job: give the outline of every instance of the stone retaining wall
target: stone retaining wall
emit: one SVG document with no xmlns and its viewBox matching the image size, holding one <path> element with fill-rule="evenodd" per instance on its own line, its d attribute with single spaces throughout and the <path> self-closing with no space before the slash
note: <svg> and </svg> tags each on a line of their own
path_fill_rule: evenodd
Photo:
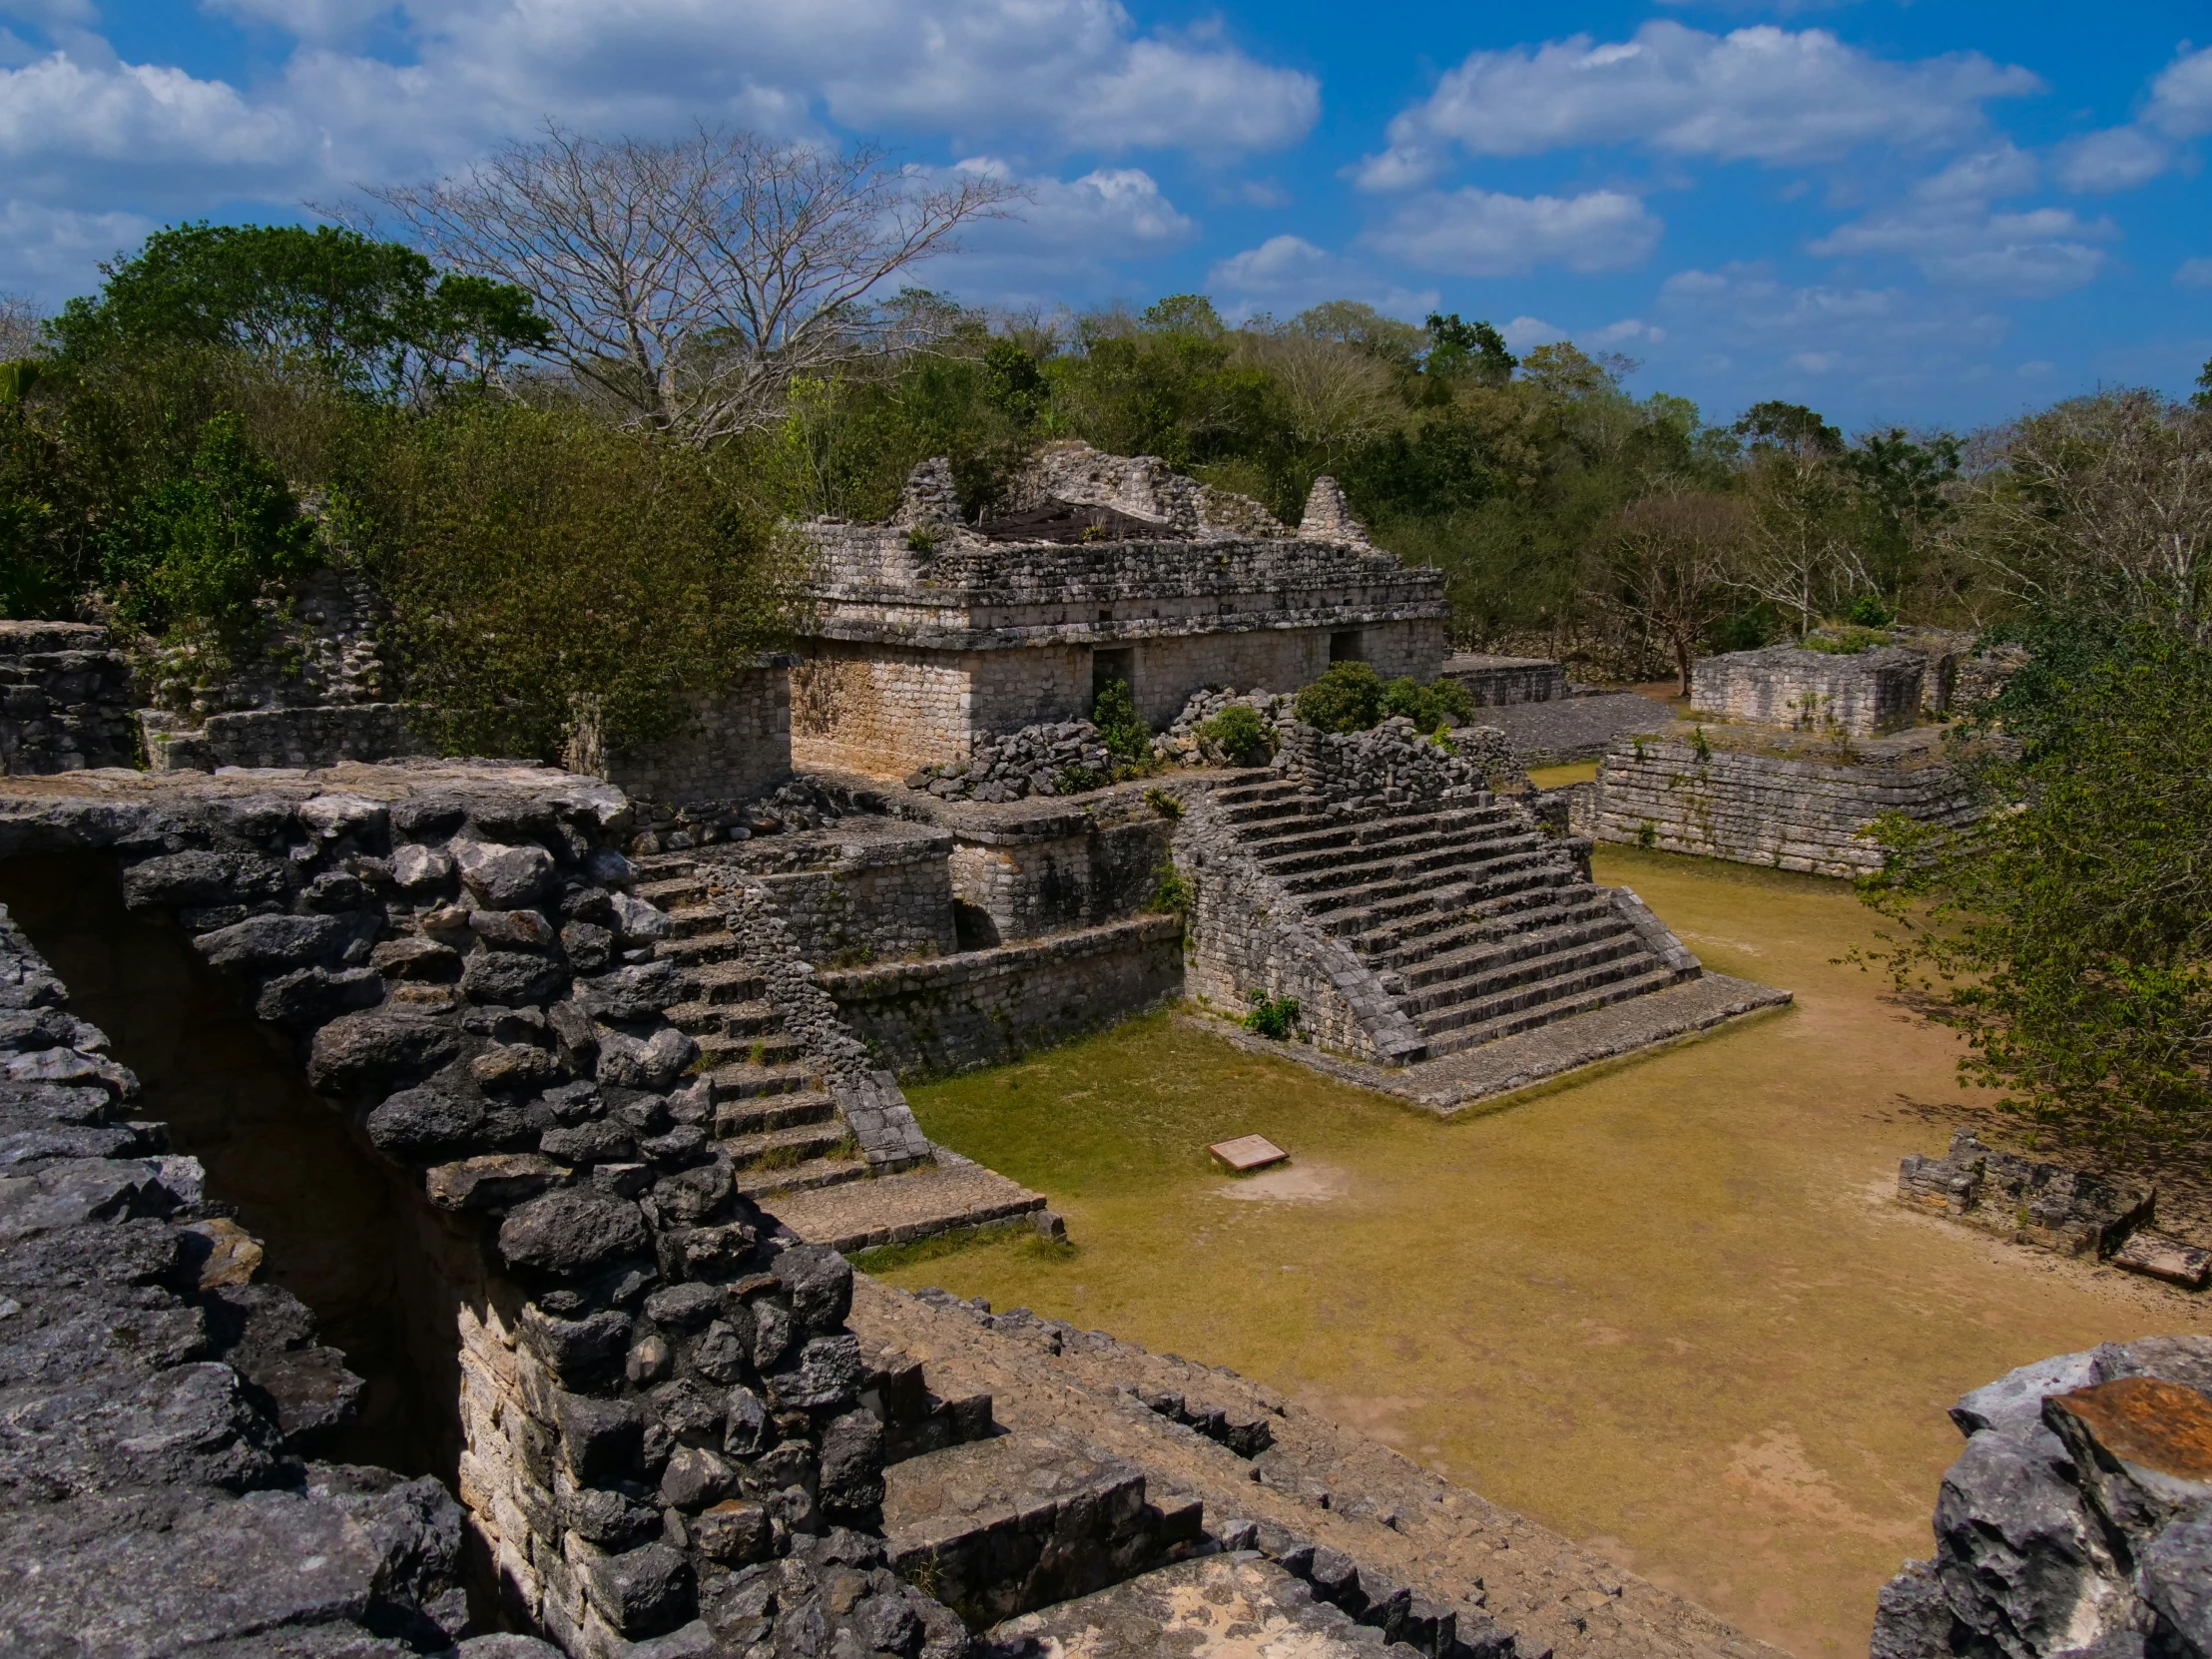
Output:
<svg viewBox="0 0 2212 1659">
<path fill-rule="evenodd" d="M 842 1018 L 884 1063 L 902 1075 L 947 1073 L 1012 1060 L 1028 1051 L 1103 1027 L 1180 995 L 1184 987 L 1182 927 L 1178 917 L 1146 916 L 916 963 L 822 971 L 818 976 Z"/>
<path fill-rule="evenodd" d="M 0 775 L 50 775 L 92 768 L 133 766 L 138 751 L 132 718 L 131 669 L 123 655 L 112 648 L 107 629 L 81 624 L 0 620 Z"/>
<path fill-rule="evenodd" d="M 619 1659 L 638 1641 L 672 1635 L 671 1653 L 704 1653 L 716 1640 L 698 1612 L 745 1562 L 800 1552 L 831 1521 L 870 1528 L 881 1504 L 881 1424 L 860 1406 L 861 1356 L 843 1325 L 851 1273 L 831 1251 L 787 1245 L 735 1186 L 731 1163 L 710 1138 L 716 1084 L 687 1074 L 698 1047 L 663 1014 L 689 983 L 656 949 L 667 919 L 626 892 L 631 866 L 610 846 L 628 827 L 620 793 L 545 769 L 453 766 L 343 770 L 312 778 L 93 779 L 75 795 L 0 793 L 0 860 L 47 852 L 112 855 L 130 911 L 174 927 L 254 1012 L 268 1039 L 391 1171 L 471 1235 L 488 1277 L 449 1336 L 462 1375 L 459 1488 L 509 1614 L 583 1659 Z M 274 1489 L 280 1470 L 232 1383 L 188 1366 L 184 1380 L 225 1418 L 191 1434 L 223 1467 L 209 1482 Z M 71 1027 L 8 1072 L 15 1081 L 102 1086 L 74 1125 L 126 1132 L 112 1149 L 141 1144 L 112 1103 L 135 1090 Z M 99 1563 L 113 1548 L 15 1509 L 7 1524 L 35 1529 L 7 1551 L 66 1601 L 79 1583 L 103 1606 L 122 1593 Z M 47 1203 L 80 1192 L 70 1142 L 57 1165 L 4 1184 L 17 1236 L 91 1218 Z M 153 1163 L 89 1201 L 102 1216 L 198 1202 L 169 1183 L 193 1172 Z M 416 1599 L 410 1644 L 442 1652 L 466 1616 Z M 839 1625 L 879 1629 L 887 1610 L 825 1604 L 808 1617 L 835 1644 Z M 364 1594 L 412 1593 L 384 1556 L 363 1564 Z M 287 1595 L 303 1548 L 291 1527 L 270 1570 Z M 902 1589 L 913 1640 L 951 1615 Z M 343 1621 L 352 1603 L 328 1598 L 296 1622 Z M 218 1543 L 234 1592 L 255 1567 Z M 158 1547 L 200 1569 L 211 1555 L 164 1539 Z"/>
<path fill-rule="evenodd" d="M 948 831 L 855 815 L 830 828 L 718 844 L 700 862 L 747 873 L 765 890 L 805 960 L 827 967 L 944 955 L 957 949 L 951 871 L 954 838 Z"/>
<path fill-rule="evenodd" d="M 1790 730 L 1840 733 L 1867 738 L 1910 727 L 1919 719 L 1929 664 L 1922 652 L 1887 647 L 1843 655 L 1781 646 L 1704 658 L 1693 668 L 1693 706 L 1698 713 Z"/>
<path fill-rule="evenodd" d="M 1565 669 L 1558 661 L 1457 653 L 1445 659 L 1439 674 L 1467 689 L 1477 708 L 1498 707 L 1563 700 L 1570 695 Z"/>
<path fill-rule="evenodd" d="M 298 769 L 325 767 L 348 761 L 366 763 L 431 753 L 428 744 L 409 726 L 415 710 L 410 704 L 376 703 L 346 705 L 278 707 L 212 715 L 195 731 L 178 718 L 151 709 L 139 713 L 149 768 L 156 772 L 213 771 L 220 767 Z"/>
<path fill-rule="evenodd" d="M 682 701 L 676 724 L 664 737 L 628 752 L 609 753 L 599 735 L 593 707 L 580 705 L 567 759 L 572 770 L 605 779 L 642 802 L 691 807 L 742 803 L 778 787 L 792 775 L 792 731 L 789 659 L 780 658 L 740 672 L 728 686 L 712 694 L 695 694 Z"/>
<path fill-rule="evenodd" d="M 1881 868 L 1881 849 L 1859 833 L 1886 811 L 1939 824 L 1965 824 L 1974 812 L 1953 770 L 1939 762 L 1910 766 L 1856 765 L 1780 758 L 1709 746 L 1705 752 L 1680 739 L 1648 738 L 1619 741 L 1605 757 L 1595 787 L 1573 792 L 1570 828 L 1595 839 L 1835 876 L 1851 876 Z"/>
</svg>

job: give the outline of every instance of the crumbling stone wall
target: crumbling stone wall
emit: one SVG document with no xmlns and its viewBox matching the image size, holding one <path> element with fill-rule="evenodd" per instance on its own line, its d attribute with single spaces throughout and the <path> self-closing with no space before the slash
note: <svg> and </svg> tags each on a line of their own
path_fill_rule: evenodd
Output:
<svg viewBox="0 0 2212 1659">
<path fill-rule="evenodd" d="M 0 775 L 49 775 L 92 768 L 134 765 L 137 748 L 132 716 L 131 668 L 122 653 L 113 649 L 106 629 L 87 625 L 28 621 L 0 621 Z"/>
<path fill-rule="evenodd" d="M 1441 675 L 1466 689 L 1477 707 L 1499 707 L 1564 700 L 1570 695 L 1564 667 L 1554 660 L 1453 653 L 1442 665 Z"/>
<path fill-rule="evenodd" d="M 709 855 L 714 865 L 754 877 L 775 907 L 802 957 L 822 967 L 942 955 L 958 948 L 950 867 L 954 837 L 948 832 L 886 819 L 852 816 L 832 827 L 722 844 Z"/>
<path fill-rule="evenodd" d="M 596 708 L 587 700 L 580 704 L 567 758 L 571 770 L 605 779 L 641 802 L 700 807 L 738 805 L 784 784 L 792 775 L 792 741 L 790 660 L 780 657 L 737 674 L 729 685 L 711 694 L 696 694 L 683 700 L 676 724 L 664 737 L 630 751 L 610 752 L 600 731 Z"/>
<path fill-rule="evenodd" d="M 1705 658 L 1694 666 L 1692 705 L 1701 714 L 1799 731 L 1833 731 L 1859 738 L 1910 728 L 1919 719 L 1928 664 L 1923 653 L 1893 648 L 1872 649 L 1847 655 L 1780 646 Z"/>
<path fill-rule="evenodd" d="M 1086 815 L 1064 828 L 1049 820 L 1029 827 L 1009 826 L 986 838 L 963 838 L 951 854 L 952 888 L 963 908 L 969 943 L 1009 942 L 1124 917 L 1149 900 L 1158 883 L 1176 826 L 1148 810 L 1143 814 L 1104 824 Z"/>
<path fill-rule="evenodd" d="M 1776 757 L 1676 739 L 1634 735 L 1617 741 L 1604 758 L 1594 790 L 1574 792 L 1574 830 L 1592 838 L 1836 876 L 1851 876 L 1881 868 L 1882 849 L 1860 833 L 1888 811 L 1939 825 L 1968 823 L 1974 809 L 1954 771 L 1923 752 L 1845 763 Z"/>
<path fill-rule="evenodd" d="M 883 1063 L 902 1075 L 941 1074 L 1010 1061 L 1033 1049 L 1096 1030 L 1180 996 L 1184 988 L 1182 923 L 1175 915 L 1148 915 L 923 961 L 822 970 L 819 982 L 835 1001 L 839 1016 Z"/>
<path fill-rule="evenodd" d="M 253 1281 L 263 1248 L 212 1199 L 198 1161 L 168 1151 L 164 1125 L 145 1120 L 138 1078 L 109 1056 L 106 1034 L 68 1011 L 68 990 L 0 910 L 0 1646 L 19 1653 L 174 1651 L 246 1642 L 276 1628 L 296 1652 L 444 1653 L 471 1630 L 458 1505 L 436 1480 L 317 1459 L 357 1408 L 362 1386 L 337 1352 L 317 1344 L 312 1316 L 282 1288 Z"/>
<path fill-rule="evenodd" d="M 2031 1364 L 1961 1397 L 1949 1410 L 1967 1445 L 1943 1478 L 1935 1513 L 1935 1554 L 1911 1563 L 1882 1590 L 1872 1642 L 1874 1659 L 1950 1659 L 1957 1654 L 2049 1659 L 2061 1654 L 2200 1659 L 2212 1649 L 2212 1338 L 2150 1337 Z"/>
<path fill-rule="evenodd" d="M 881 1424 L 860 1407 L 858 1346 L 842 1329 L 850 1272 L 830 1251 L 786 1247 L 734 1185 L 732 1167 L 713 1142 L 714 1083 L 686 1076 L 697 1047 L 662 1012 L 695 989 L 657 949 L 667 918 L 628 892 L 630 866 L 608 843 L 628 828 L 619 793 L 544 770 L 445 767 L 398 773 L 362 769 L 319 783 L 265 780 L 136 786 L 132 792 L 0 799 L 0 859 L 45 850 L 112 851 L 131 910 L 168 918 L 300 1057 L 308 1083 L 437 1206 L 470 1228 L 487 1277 L 456 1334 L 469 1438 L 460 1463 L 470 1532 L 493 1563 L 509 1614 L 547 1632 L 574 1655 L 614 1656 L 632 1641 L 682 1630 L 688 1653 L 714 1640 L 699 1616 L 736 1566 L 801 1550 L 832 1520 L 869 1525 L 881 1496 Z M 894 1589 L 907 1659 L 952 1618 L 924 1598 Z M 823 1631 L 875 1614 L 822 1604 Z M 55 1075 L 99 1075 L 99 1062 L 81 1055 Z"/>
</svg>

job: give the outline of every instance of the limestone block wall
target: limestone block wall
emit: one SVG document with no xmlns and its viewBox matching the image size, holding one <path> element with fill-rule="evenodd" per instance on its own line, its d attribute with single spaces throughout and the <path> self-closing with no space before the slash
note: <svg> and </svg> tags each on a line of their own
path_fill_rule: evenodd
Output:
<svg viewBox="0 0 2212 1659">
<path fill-rule="evenodd" d="M 644 802 L 685 806 L 743 802 L 775 789 L 792 775 L 792 701 L 788 659 L 779 658 L 740 672 L 728 686 L 712 693 L 694 694 L 683 701 L 675 727 L 662 738 L 627 752 L 610 752 L 598 734 L 594 710 L 580 706 L 567 762 L 573 770 L 602 778 Z"/>
<path fill-rule="evenodd" d="M 1091 824 L 1071 832 L 1034 837 L 962 838 L 951 853 L 953 895 L 969 910 L 970 942 L 1013 941 L 1126 916 L 1150 899 L 1173 834 L 1173 822 L 1150 816 L 1118 824 Z"/>
<path fill-rule="evenodd" d="M 947 954 L 957 949 L 951 864 L 954 842 L 950 832 L 888 820 L 853 816 L 830 828 L 721 844 L 701 860 L 752 876 L 771 901 L 803 959 L 821 966 L 896 961 Z"/>
<path fill-rule="evenodd" d="M 620 793 L 543 768 L 448 766 L 86 783 L 80 793 L 0 792 L 0 862 L 46 853 L 98 854 L 114 860 L 124 908 L 167 930 L 255 1016 L 244 1039 L 282 1056 L 356 1140 L 465 1238 L 486 1277 L 454 1281 L 460 1306 L 444 1336 L 458 1374 L 457 1477 L 475 1547 L 496 1564 L 508 1615 L 583 1659 L 618 1659 L 640 1641 L 670 1636 L 669 1653 L 705 1653 L 715 1642 L 698 1609 L 735 1567 L 800 1551 L 830 1524 L 876 1525 L 881 1497 L 881 1425 L 860 1406 L 861 1355 L 843 1324 L 851 1274 L 832 1252 L 780 1244 L 711 1137 L 716 1083 L 688 1073 L 698 1048 L 664 1014 L 698 988 L 656 945 L 667 922 L 625 891 L 635 872 L 613 847 L 628 826 Z M 806 1586 L 790 1611 L 837 1647 L 889 1612 L 811 1602 Z M 105 1076 L 102 1060 L 36 1061 L 57 1082 Z M 952 1615 L 903 1590 L 907 1616 L 939 1629 Z M 438 1627 L 437 1652 L 464 1631 Z"/>
<path fill-rule="evenodd" d="M 1881 868 L 1881 851 L 1859 833 L 1887 811 L 1941 825 L 1969 822 L 1973 809 L 1953 771 L 1945 765 L 1855 765 L 1781 758 L 1716 748 L 1703 755 L 1686 740 L 1648 738 L 1622 740 L 1606 755 L 1588 799 L 1577 801 L 1573 828 L 1593 838 L 1837 876 L 1849 876 Z"/>
<path fill-rule="evenodd" d="M 1477 707 L 1499 707 L 1564 700 L 1570 695 L 1564 667 L 1554 660 L 1463 654 L 1454 654 L 1446 658 L 1439 672 L 1467 690 Z"/>
<path fill-rule="evenodd" d="M 79 624 L 27 621 L 0 621 L 0 775 L 49 775 L 91 768 L 133 766 L 138 748 L 132 719 L 131 669 L 103 628 Z"/>
<path fill-rule="evenodd" d="M 211 715 L 198 730 L 159 710 L 138 711 L 149 769 L 157 772 L 212 771 L 219 767 L 315 769 L 349 761 L 368 762 L 431 753 L 430 746 L 410 725 L 415 707 L 394 702 L 339 705 L 275 707 Z"/>
<path fill-rule="evenodd" d="M 1915 725 L 1921 709 L 1928 662 L 1919 652 L 1886 648 L 1841 655 L 1783 646 L 1706 658 L 1695 665 L 1692 705 L 1701 714 L 1800 731 L 1832 731 L 1866 738 Z"/>
<path fill-rule="evenodd" d="M 954 654 L 891 646 L 873 646 L 824 639 L 791 672 L 791 727 L 794 758 L 804 765 L 844 769 L 874 777 L 900 777 L 919 765 L 966 759 L 972 734 L 972 695 L 967 676 Z"/>
<path fill-rule="evenodd" d="M 1183 994 L 1183 927 L 1176 916 L 1145 916 L 915 963 L 824 970 L 817 976 L 846 1022 L 884 1063 L 903 1075 L 938 1074 L 1012 1060 L 1024 1053 L 1104 1026 Z"/>
<path fill-rule="evenodd" d="M 1091 651 L 1083 646 L 1065 644 L 1002 650 L 962 652 L 956 660 L 969 689 L 963 728 L 955 735 L 963 758 L 971 752 L 975 740 L 985 734 L 1017 731 L 1028 726 L 1084 718 L 1092 710 L 1093 662 Z"/>
</svg>

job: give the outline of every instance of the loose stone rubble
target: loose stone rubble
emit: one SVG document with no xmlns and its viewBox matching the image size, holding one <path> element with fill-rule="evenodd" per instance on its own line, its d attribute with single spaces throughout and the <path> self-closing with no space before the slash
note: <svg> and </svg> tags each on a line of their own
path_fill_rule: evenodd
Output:
<svg viewBox="0 0 2212 1659">
<path fill-rule="evenodd" d="M 1936 1553 L 1910 1563 L 1882 1592 L 1871 1648 L 1873 1659 L 2201 1659 L 2212 1652 L 2212 1338 L 2153 1337 L 2038 1362 L 1961 1397 L 1949 1413 L 1968 1443 L 1943 1479 L 1935 1515 Z"/>
<path fill-rule="evenodd" d="M 906 786 L 942 800 L 970 800 L 992 803 L 1083 792 L 1105 781 L 1115 761 L 1089 720 L 1070 720 L 979 739 L 968 759 L 920 767 L 906 777 Z"/>
</svg>

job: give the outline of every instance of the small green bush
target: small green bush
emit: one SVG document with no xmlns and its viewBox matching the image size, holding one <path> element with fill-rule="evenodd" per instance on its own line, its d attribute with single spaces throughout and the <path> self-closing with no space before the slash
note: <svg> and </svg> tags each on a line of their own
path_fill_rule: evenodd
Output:
<svg viewBox="0 0 2212 1659">
<path fill-rule="evenodd" d="M 1857 596 L 1848 610 L 1845 620 L 1858 627 L 1874 629 L 1886 629 L 1892 627 L 1898 618 L 1895 610 L 1877 593 L 1868 593 Z"/>
<path fill-rule="evenodd" d="M 1129 766 L 1142 766 L 1152 759 L 1152 733 L 1136 708 L 1131 689 L 1126 681 L 1116 679 L 1106 683 L 1095 696 L 1092 721 L 1104 746 L 1115 759 Z"/>
<path fill-rule="evenodd" d="M 1408 719 L 1423 733 L 1434 733 L 1470 723 L 1474 712 L 1472 697 L 1464 687 L 1452 681 L 1440 679 L 1424 687 L 1410 677 L 1402 677 L 1388 683 L 1383 692 L 1382 713 L 1384 718 L 1401 716 Z"/>
<path fill-rule="evenodd" d="M 1382 718 L 1383 683 L 1371 665 L 1358 662 L 1334 663 L 1322 677 L 1299 691 L 1295 706 L 1298 720 L 1324 733 L 1348 733 L 1373 729 Z"/>
<path fill-rule="evenodd" d="M 1857 626 L 1829 627 L 1808 636 L 1801 642 L 1802 648 L 1832 655 L 1856 655 L 1888 643 L 1887 633 L 1880 628 Z"/>
<path fill-rule="evenodd" d="M 1277 1041 L 1287 1040 L 1293 1035 L 1300 1016 L 1300 1005 L 1296 999 L 1288 996 L 1271 998 L 1261 991 L 1251 993 L 1251 1011 L 1240 1021 L 1244 1028 L 1258 1035 Z"/>
<path fill-rule="evenodd" d="M 1158 816 L 1172 821 L 1181 819 L 1185 812 L 1184 804 L 1177 796 L 1163 789 L 1153 788 L 1145 792 L 1145 802 Z"/>
<path fill-rule="evenodd" d="M 1195 905 L 1195 888 L 1187 876 L 1170 860 L 1164 860 L 1155 871 L 1156 884 L 1148 906 L 1154 912 L 1186 916 Z"/>
<path fill-rule="evenodd" d="M 1244 766 L 1263 765 L 1273 752 L 1273 736 L 1267 724 L 1252 706 L 1234 703 L 1200 725 L 1198 735 L 1202 741 L 1225 755 L 1235 764 Z"/>
</svg>

